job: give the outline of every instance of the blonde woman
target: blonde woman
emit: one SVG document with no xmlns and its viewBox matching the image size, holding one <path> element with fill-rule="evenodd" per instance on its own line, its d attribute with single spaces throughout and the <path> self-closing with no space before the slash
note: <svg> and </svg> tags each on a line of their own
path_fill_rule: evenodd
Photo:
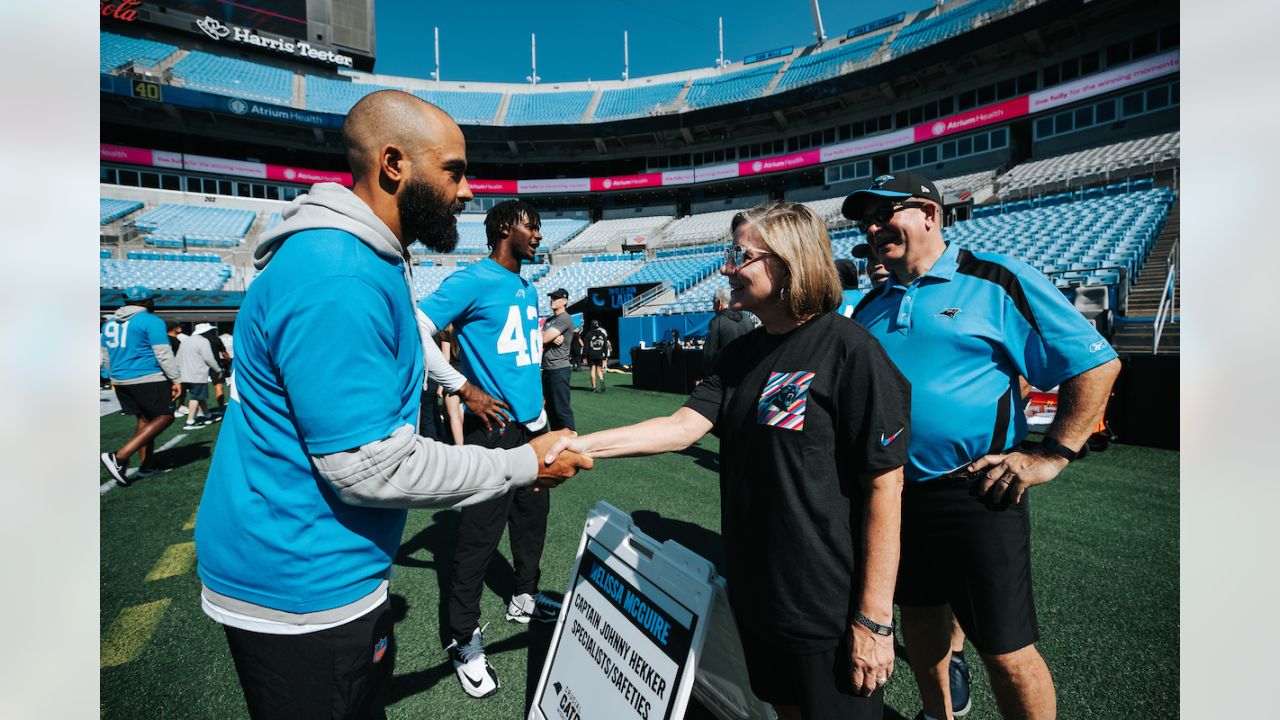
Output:
<svg viewBox="0 0 1280 720">
<path fill-rule="evenodd" d="M 750 311 L 761 319 L 763 326 L 729 343 L 707 378 L 673 415 L 561 441 L 548 457 L 564 447 L 602 459 L 682 450 L 712 431 L 721 439 L 722 533 L 726 548 L 725 575 L 755 694 L 773 705 L 780 718 L 881 718 L 884 686 L 893 670 L 892 598 L 899 551 L 900 498 L 909 432 L 910 386 L 862 326 L 834 312 L 842 297 L 826 226 L 811 210 L 796 203 L 773 202 L 738 214 L 732 221 L 732 238 L 721 271 L 730 281 L 730 309 Z"/>
</svg>

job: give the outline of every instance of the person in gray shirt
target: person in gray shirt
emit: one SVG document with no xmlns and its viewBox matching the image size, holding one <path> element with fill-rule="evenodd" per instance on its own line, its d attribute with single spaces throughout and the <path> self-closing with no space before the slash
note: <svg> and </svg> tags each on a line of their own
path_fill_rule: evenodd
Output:
<svg viewBox="0 0 1280 720">
<path fill-rule="evenodd" d="M 573 320 L 567 312 L 569 294 L 563 287 L 548 293 L 553 314 L 545 323 L 542 330 L 543 349 L 542 362 L 542 374 L 543 392 L 548 419 L 552 430 L 566 429 L 575 430 L 574 416 L 570 404 L 570 379 L 571 375 L 570 354 L 574 328 Z"/>
</svg>

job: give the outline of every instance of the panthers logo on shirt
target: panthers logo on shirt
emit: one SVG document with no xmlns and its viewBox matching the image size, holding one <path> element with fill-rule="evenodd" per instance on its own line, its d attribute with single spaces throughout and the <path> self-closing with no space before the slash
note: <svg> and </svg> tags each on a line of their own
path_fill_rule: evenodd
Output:
<svg viewBox="0 0 1280 720">
<path fill-rule="evenodd" d="M 757 423 L 790 430 L 803 430 L 810 384 L 815 376 L 814 372 L 804 370 L 788 373 L 772 372 L 759 398 Z"/>
</svg>

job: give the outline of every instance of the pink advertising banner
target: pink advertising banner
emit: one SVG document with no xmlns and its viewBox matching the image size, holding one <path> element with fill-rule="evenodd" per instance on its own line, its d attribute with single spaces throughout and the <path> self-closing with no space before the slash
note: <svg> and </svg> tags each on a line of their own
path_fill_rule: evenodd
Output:
<svg viewBox="0 0 1280 720">
<path fill-rule="evenodd" d="M 335 182 L 350 188 L 353 184 L 352 174 L 344 172 L 315 170 L 267 164 L 266 169 L 266 177 L 270 180 L 312 184 L 322 182 Z"/>
<path fill-rule="evenodd" d="M 591 178 L 560 178 L 556 179 L 543 179 L 521 180 L 517 181 L 518 193 L 568 193 L 589 192 L 591 188 Z"/>
<path fill-rule="evenodd" d="M 813 149 L 804 152 L 745 161 L 738 163 L 738 175 L 743 176 L 787 170 L 817 164 L 821 162 L 819 149 Z"/>
<path fill-rule="evenodd" d="M 1030 112 L 1043 111 L 1180 71 L 1180 52 L 1176 50 L 1114 68 L 1050 88 L 1030 95 Z"/>
<path fill-rule="evenodd" d="M 650 173 L 644 174 L 617 176 L 590 179 L 591 191 L 604 191 L 656 187 L 662 186 L 664 182 L 662 173 Z"/>
<path fill-rule="evenodd" d="M 248 161 L 242 161 L 195 155 L 185 154 L 183 158 L 184 168 L 190 170 L 262 179 L 266 179 L 266 164 Z"/>
<path fill-rule="evenodd" d="M 915 142 L 923 142 L 955 133 L 964 132 L 988 125 L 1007 121 L 1028 114 L 1028 96 L 1021 96 L 1006 101 L 942 118 L 932 122 L 918 125 L 913 128 Z"/>
<path fill-rule="evenodd" d="M 153 165 L 153 158 L 152 151 L 146 149 L 108 144 L 100 144 L 100 160 L 147 166 Z"/>
<path fill-rule="evenodd" d="M 856 157 L 881 151 L 909 145 L 914 142 L 914 131 L 910 127 L 897 131 L 851 141 L 832 146 L 823 147 L 819 149 L 821 162 L 828 162 L 852 157 Z"/>
<path fill-rule="evenodd" d="M 513 180 L 495 180 L 473 179 L 468 178 L 468 184 L 473 193 L 484 194 L 515 194 L 518 192 L 517 181 Z"/>
</svg>

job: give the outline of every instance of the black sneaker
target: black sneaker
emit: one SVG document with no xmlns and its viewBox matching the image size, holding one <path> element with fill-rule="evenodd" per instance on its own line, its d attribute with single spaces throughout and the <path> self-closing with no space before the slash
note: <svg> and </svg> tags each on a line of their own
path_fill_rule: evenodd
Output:
<svg viewBox="0 0 1280 720">
<path fill-rule="evenodd" d="M 972 702 L 970 685 L 971 679 L 969 665 L 966 660 L 963 652 L 952 652 L 949 670 L 949 679 L 952 708 L 952 714 L 956 717 L 964 716 L 971 710 Z"/>
<path fill-rule="evenodd" d="M 126 475 L 126 465 L 119 464 L 113 452 L 101 453 L 100 460 L 117 485 L 123 487 L 129 486 L 132 482 Z"/>
<path fill-rule="evenodd" d="M 447 648 L 448 654 L 464 692 L 470 697 L 479 699 L 491 696 L 497 693 L 500 687 L 496 672 L 487 661 L 483 643 L 482 629 L 476 628 L 468 644 L 460 645 L 455 639 Z"/>
<path fill-rule="evenodd" d="M 558 618 L 562 603 L 551 598 L 540 592 L 533 595 L 526 593 L 515 596 L 510 600 L 506 613 L 507 622 L 527 624 L 532 620 L 537 620 L 541 622 L 555 622 Z"/>
</svg>

